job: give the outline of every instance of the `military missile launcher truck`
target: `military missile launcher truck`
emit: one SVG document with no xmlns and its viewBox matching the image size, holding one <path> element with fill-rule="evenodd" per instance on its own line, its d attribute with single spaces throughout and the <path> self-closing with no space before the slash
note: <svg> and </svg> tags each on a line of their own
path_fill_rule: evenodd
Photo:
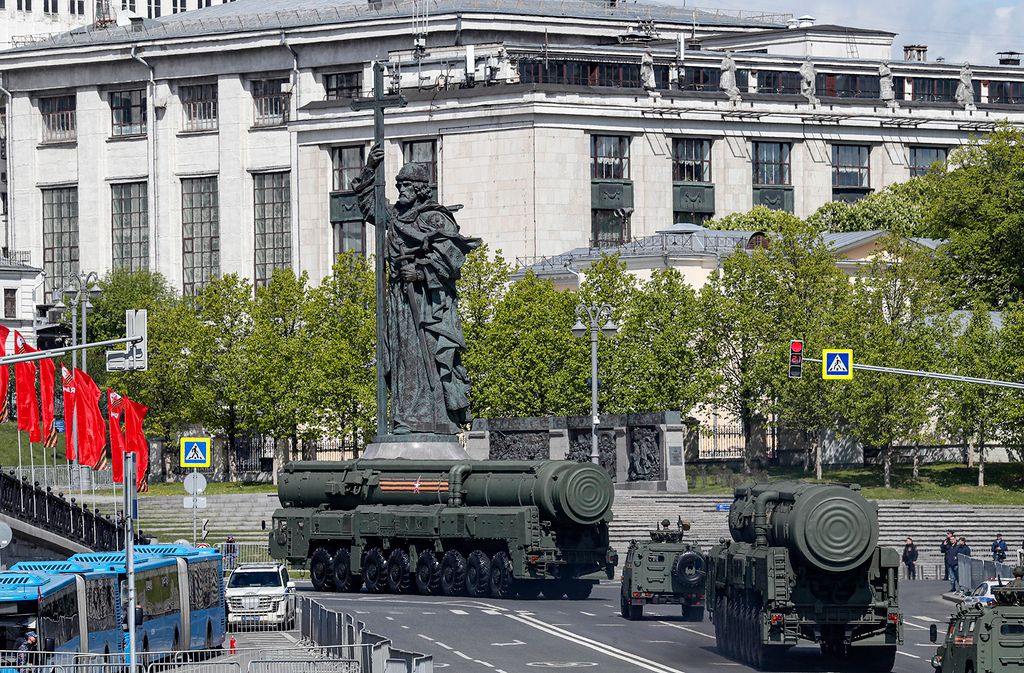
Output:
<svg viewBox="0 0 1024 673">
<path fill-rule="evenodd" d="M 309 568 L 316 590 L 387 592 L 506 597 L 586 598 L 600 578 L 612 578 L 617 558 L 607 541 L 614 487 L 606 473 L 597 466 L 566 461 L 467 461 L 357 460 L 337 462 L 291 462 L 279 476 L 279 497 L 283 507 L 275 512 L 269 541 L 271 557 Z"/>
<path fill-rule="evenodd" d="M 707 561 L 707 603 L 714 626 L 717 648 L 725 655 L 763 669 L 779 668 L 783 654 L 788 648 L 803 642 L 818 643 L 824 655 L 841 659 L 859 672 L 891 671 L 902 635 L 902 619 L 898 603 L 898 568 L 900 560 L 896 550 L 878 546 L 877 505 L 861 496 L 858 486 L 780 482 L 758 484 L 737 489 L 728 519 L 732 540 L 723 540 L 709 551 Z"/>
<path fill-rule="evenodd" d="M 704 617 L 704 594 L 705 588 L 704 557 L 699 544 L 684 542 L 684 533 L 691 526 L 679 518 L 676 530 L 670 530 L 671 522 L 667 519 L 663 520 L 660 528 L 650 532 L 650 540 L 631 540 L 624 562 L 620 598 L 620 610 L 622 617 L 631 620 L 642 619 L 644 604 L 670 604 L 681 605 L 682 617 L 692 621 L 702 621 Z"/>
<path fill-rule="evenodd" d="M 961 604 L 951 617 L 944 642 L 939 646 L 931 664 L 937 673 L 1000 673 L 1004 671 L 1024 670 L 1024 567 L 1016 567 L 1014 571 L 1015 579 L 1003 586 L 993 588 L 994 603 L 990 605 L 975 604 L 965 607 Z M 937 641 L 937 626 L 932 624 L 930 630 L 932 643 Z"/>
</svg>

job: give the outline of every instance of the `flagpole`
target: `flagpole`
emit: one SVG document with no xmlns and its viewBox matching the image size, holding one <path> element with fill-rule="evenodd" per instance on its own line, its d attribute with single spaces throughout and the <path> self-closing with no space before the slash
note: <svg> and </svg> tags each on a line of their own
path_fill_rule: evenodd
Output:
<svg viewBox="0 0 1024 673">
<path fill-rule="evenodd" d="M 16 429 L 16 431 L 18 442 L 18 476 L 19 486 L 22 482 L 24 474 L 23 473 L 23 464 L 21 440 L 20 429 Z M 24 489 L 19 487 L 19 492 L 21 495 L 21 505 L 23 511 L 24 509 Z"/>
</svg>

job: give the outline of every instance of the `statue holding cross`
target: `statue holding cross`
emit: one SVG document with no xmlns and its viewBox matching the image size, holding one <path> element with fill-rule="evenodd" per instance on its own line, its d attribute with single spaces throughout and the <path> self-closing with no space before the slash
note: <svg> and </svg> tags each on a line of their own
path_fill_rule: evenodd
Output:
<svg viewBox="0 0 1024 673">
<path fill-rule="evenodd" d="M 361 174 L 353 183 L 364 219 L 375 225 L 377 247 L 378 359 L 378 399 L 379 411 L 377 444 L 400 441 L 402 437 L 425 443 L 450 442 L 469 420 L 469 379 L 460 359 L 466 343 L 457 307 L 456 283 L 468 253 L 480 245 L 480 240 L 462 236 L 452 212 L 434 200 L 427 165 L 409 162 L 397 174 L 398 199 L 390 205 L 384 196 L 383 108 L 405 103 L 400 97 L 383 96 L 383 69 L 378 63 L 375 67 L 375 94 L 372 100 L 358 101 L 352 106 L 376 111 L 375 142 Z M 390 414 L 385 415 L 390 390 Z"/>
</svg>

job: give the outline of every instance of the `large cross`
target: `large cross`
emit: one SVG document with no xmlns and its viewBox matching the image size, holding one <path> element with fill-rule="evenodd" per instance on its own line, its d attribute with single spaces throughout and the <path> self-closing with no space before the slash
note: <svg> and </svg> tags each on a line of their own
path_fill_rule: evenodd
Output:
<svg viewBox="0 0 1024 673">
<path fill-rule="evenodd" d="M 376 322 L 376 387 L 377 409 L 377 437 L 383 439 L 391 430 L 387 412 L 388 408 L 387 391 L 385 386 L 383 364 L 385 335 L 385 244 L 387 209 L 385 190 L 385 164 L 383 160 L 376 169 L 374 186 L 375 222 Z M 403 107 L 408 103 L 402 95 L 384 95 L 384 65 L 379 61 L 374 63 L 374 94 L 372 98 L 353 100 L 351 107 L 355 110 L 374 109 L 374 145 L 384 148 L 384 110 L 389 107 Z"/>
</svg>

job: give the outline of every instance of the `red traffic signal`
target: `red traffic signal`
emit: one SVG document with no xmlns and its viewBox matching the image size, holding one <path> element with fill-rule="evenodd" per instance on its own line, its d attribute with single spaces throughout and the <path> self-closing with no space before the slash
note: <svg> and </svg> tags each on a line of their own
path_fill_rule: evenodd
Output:
<svg viewBox="0 0 1024 673">
<path fill-rule="evenodd" d="M 803 352 L 804 345 L 802 340 L 791 340 L 790 347 L 789 378 L 797 379 L 802 378 Z"/>
</svg>

